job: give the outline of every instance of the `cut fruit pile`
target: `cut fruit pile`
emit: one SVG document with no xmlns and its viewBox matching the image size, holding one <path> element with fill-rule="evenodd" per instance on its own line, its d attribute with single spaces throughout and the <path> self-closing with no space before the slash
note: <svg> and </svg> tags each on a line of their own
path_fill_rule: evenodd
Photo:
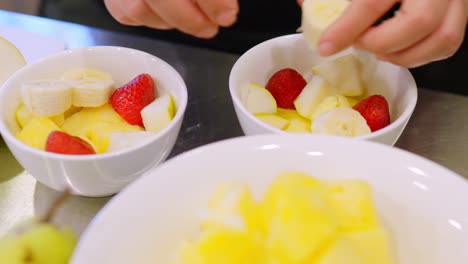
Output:
<svg viewBox="0 0 468 264">
<path fill-rule="evenodd" d="M 22 101 L 16 112 L 16 119 L 21 129 L 16 135 L 18 139 L 29 146 L 50 152 L 65 154 L 92 154 L 116 151 L 145 143 L 154 135 L 166 127 L 174 117 L 176 110 L 175 102 L 170 94 L 158 95 L 156 86 L 150 74 L 140 74 L 126 84 L 115 90 L 114 81 L 108 73 L 96 69 L 84 68 L 75 68 L 67 71 L 59 79 L 33 80 L 22 83 L 21 92 Z"/>
<path fill-rule="evenodd" d="M 256 201 L 247 186 L 239 183 L 231 183 L 220 186 L 211 199 L 201 221 L 201 232 L 198 237 L 184 241 L 181 246 L 176 263 L 183 264 L 236 264 L 241 263 L 276 264 L 376 264 L 388 264 L 393 263 L 388 233 L 380 226 L 374 205 L 371 188 L 366 182 L 359 180 L 319 180 L 301 172 L 289 172 L 279 175 L 269 187 L 261 200 Z"/>
<path fill-rule="evenodd" d="M 312 70 L 313 75 L 309 82 L 305 81 L 304 77 L 294 69 L 290 68 L 281 69 L 272 75 L 265 86 L 252 82 L 243 85 L 240 90 L 240 97 L 241 101 L 248 111 L 253 114 L 259 119 L 275 128 L 289 132 L 302 133 L 320 133 L 352 137 L 365 135 L 383 128 L 390 124 L 390 115 L 388 101 L 381 95 L 375 94 L 366 97 L 367 92 L 362 78 L 361 67 L 361 61 L 367 60 L 359 57 L 359 53 L 350 53 L 322 63 L 316 66 Z"/>
</svg>

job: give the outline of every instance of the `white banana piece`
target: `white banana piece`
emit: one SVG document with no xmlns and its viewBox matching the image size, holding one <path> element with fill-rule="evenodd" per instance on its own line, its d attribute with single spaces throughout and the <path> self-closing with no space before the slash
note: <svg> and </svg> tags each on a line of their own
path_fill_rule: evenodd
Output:
<svg viewBox="0 0 468 264">
<path fill-rule="evenodd" d="M 324 30 L 341 15 L 348 5 L 350 1 L 346 0 L 305 0 L 302 5 L 302 17 L 301 26 L 299 30 L 303 32 L 304 37 L 309 46 L 313 49 L 317 49 L 318 42 L 321 35 Z"/>
<path fill-rule="evenodd" d="M 95 69 L 85 68 L 74 68 L 64 73 L 62 78 L 71 83 L 73 96 L 72 104 L 75 106 L 82 107 L 98 107 L 103 105 L 108 102 L 109 98 L 114 90 L 114 85 L 115 83 L 109 74 Z"/>
<path fill-rule="evenodd" d="M 372 133 L 366 121 L 359 112 L 349 107 L 340 107 L 328 111 L 319 116 L 316 120 L 313 121 L 311 127 L 312 133 L 317 133 L 334 135 L 338 136 L 355 137 Z"/>
<path fill-rule="evenodd" d="M 72 99 L 72 90 L 69 84 L 65 81 L 52 79 L 48 79 L 44 80 L 35 80 L 22 83 L 21 90 L 21 96 L 24 104 L 30 112 L 38 116 L 46 117 L 61 114 L 71 107 Z"/>
</svg>

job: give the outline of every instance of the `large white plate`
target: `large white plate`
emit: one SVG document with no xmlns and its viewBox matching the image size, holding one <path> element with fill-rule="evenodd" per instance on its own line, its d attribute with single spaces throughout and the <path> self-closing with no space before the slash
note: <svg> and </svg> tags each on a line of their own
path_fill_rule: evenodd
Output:
<svg viewBox="0 0 468 264">
<path fill-rule="evenodd" d="M 0 25 L 0 36 L 4 37 L 15 45 L 21 51 L 25 58 L 28 63 L 55 53 L 62 50 L 66 49 L 66 44 L 63 40 L 51 37 L 30 32 L 8 27 Z"/>
<path fill-rule="evenodd" d="M 363 140 L 307 135 L 265 135 L 246 137 L 220 142 L 199 148 L 174 158 L 142 177 L 110 201 L 92 222 L 83 235 L 71 263 L 76 264 L 99 263 L 151 263 L 166 264 L 183 238 L 196 232 L 198 225 L 197 217 L 215 188 L 220 182 L 231 179 L 239 179 L 249 184 L 255 192 L 262 192 L 269 182 L 282 170 L 301 170 L 320 178 L 363 178 L 373 186 L 378 212 L 391 233 L 393 245 L 397 251 L 398 264 L 440 264 L 444 263 L 465 264 L 468 258 L 468 183 L 460 176 L 430 161 L 401 150 Z"/>
</svg>

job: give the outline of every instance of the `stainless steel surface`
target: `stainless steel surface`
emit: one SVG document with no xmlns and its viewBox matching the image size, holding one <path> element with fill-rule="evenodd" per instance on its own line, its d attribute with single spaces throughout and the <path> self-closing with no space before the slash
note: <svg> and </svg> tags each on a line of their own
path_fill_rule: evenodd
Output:
<svg viewBox="0 0 468 264">
<path fill-rule="evenodd" d="M 24 30 L 64 39 L 70 48 L 94 45 L 116 45 L 139 49 L 153 54 L 163 59 L 176 68 L 186 81 L 189 91 L 189 102 L 183 125 L 178 140 L 170 158 L 183 152 L 205 144 L 224 139 L 243 135 L 233 109 L 228 89 L 228 78 L 231 67 L 238 57 L 234 55 L 181 45 L 140 37 L 109 32 L 73 24 L 0 11 L 0 24 Z M 466 97 L 420 89 L 418 104 L 414 114 L 396 146 L 435 161 L 468 178 L 468 97 Z M 18 164 L 2 141 L 0 141 L 0 235 L 6 231 L 14 222 L 34 214 L 42 214 L 46 206 L 58 193 L 38 183 Z M 98 211 L 110 198 L 95 198 L 73 197 L 63 207 L 56 218 L 57 222 L 72 226 L 80 234 Z"/>
</svg>

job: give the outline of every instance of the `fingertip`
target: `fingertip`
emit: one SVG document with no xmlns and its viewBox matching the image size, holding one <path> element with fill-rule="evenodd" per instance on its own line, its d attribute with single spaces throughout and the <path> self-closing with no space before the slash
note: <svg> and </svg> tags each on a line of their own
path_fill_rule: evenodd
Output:
<svg viewBox="0 0 468 264">
<path fill-rule="evenodd" d="M 236 9 L 228 9 L 230 10 L 226 10 L 217 15 L 216 20 L 216 21 L 220 26 L 224 26 L 224 27 L 233 25 L 237 19 L 238 10 Z"/>
<path fill-rule="evenodd" d="M 334 55 L 332 54 L 336 53 L 337 49 L 336 45 L 333 42 L 326 40 L 325 41 L 321 41 L 318 46 L 318 48 L 320 55 L 325 56 Z"/>
</svg>

